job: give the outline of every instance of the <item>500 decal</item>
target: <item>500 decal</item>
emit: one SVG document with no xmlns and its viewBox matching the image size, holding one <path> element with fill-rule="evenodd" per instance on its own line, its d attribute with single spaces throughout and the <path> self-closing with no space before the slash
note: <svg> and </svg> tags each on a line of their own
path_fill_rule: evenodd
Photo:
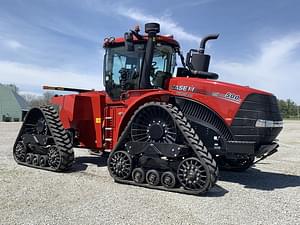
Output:
<svg viewBox="0 0 300 225">
<path fill-rule="evenodd" d="M 237 95 L 233 93 L 229 92 L 227 92 L 224 96 L 224 98 L 232 101 L 240 103 L 240 95 Z"/>
<path fill-rule="evenodd" d="M 201 89 L 196 88 L 191 86 L 181 85 L 172 85 L 170 89 L 178 91 L 178 94 L 183 95 L 181 94 L 188 95 L 183 93 L 184 92 L 189 92 L 212 96 L 230 101 L 236 103 L 240 104 L 241 100 L 240 95 L 230 92 L 225 93 L 227 94 L 216 92 L 211 92 Z"/>
</svg>

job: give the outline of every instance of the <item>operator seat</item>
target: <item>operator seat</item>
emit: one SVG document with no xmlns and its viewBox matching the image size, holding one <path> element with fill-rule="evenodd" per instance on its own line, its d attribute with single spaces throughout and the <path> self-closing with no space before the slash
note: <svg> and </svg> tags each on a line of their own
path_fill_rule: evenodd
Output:
<svg viewBox="0 0 300 225">
<path fill-rule="evenodd" d="M 165 82 L 167 79 L 172 77 L 172 74 L 167 72 L 161 71 L 157 71 L 155 74 L 155 75 L 152 82 L 154 87 L 163 88 L 164 88 Z"/>
</svg>

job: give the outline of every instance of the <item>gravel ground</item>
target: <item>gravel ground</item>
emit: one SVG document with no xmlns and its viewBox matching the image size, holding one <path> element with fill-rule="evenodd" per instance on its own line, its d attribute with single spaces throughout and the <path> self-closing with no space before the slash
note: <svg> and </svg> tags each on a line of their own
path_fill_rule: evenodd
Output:
<svg viewBox="0 0 300 225">
<path fill-rule="evenodd" d="M 300 121 L 286 121 L 284 130 L 280 136 L 280 151 L 244 173 L 222 172 L 218 186 L 204 196 L 194 196 L 160 191 L 118 184 L 112 181 L 105 166 L 106 159 L 89 155 L 86 149 L 76 149 L 76 162 L 71 172 L 67 173 L 56 173 L 34 169 L 17 165 L 14 161 L 12 155 L 12 147 L 21 123 L 0 123 L 0 224 L 32 224 L 36 225 L 51 224 L 78 224 L 82 225 L 89 224 L 215 224 L 261 224 L 265 225 L 286 224 L 296 225 L 300 223 Z"/>
</svg>

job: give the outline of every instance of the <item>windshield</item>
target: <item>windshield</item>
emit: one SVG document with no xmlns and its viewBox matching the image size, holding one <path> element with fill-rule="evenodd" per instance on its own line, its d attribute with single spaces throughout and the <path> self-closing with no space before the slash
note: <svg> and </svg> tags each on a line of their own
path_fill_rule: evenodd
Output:
<svg viewBox="0 0 300 225">
<path fill-rule="evenodd" d="M 134 72 L 134 71 L 138 73 L 140 70 L 144 54 L 144 46 L 142 45 L 135 45 L 135 51 L 127 51 L 124 46 L 109 48 L 106 50 L 105 69 L 106 83 L 107 81 L 111 81 L 116 85 L 120 85 L 120 75 L 122 69 L 126 69 L 132 71 L 130 72 Z"/>
<path fill-rule="evenodd" d="M 106 49 L 104 69 L 105 81 L 105 85 L 106 89 L 113 97 L 121 95 L 121 89 L 126 90 L 139 89 L 139 80 L 144 56 L 145 52 L 145 44 L 134 44 L 134 51 L 129 51 L 123 46 L 108 48 Z M 153 86 L 153 80 L 158 73 L 163 72 L 172 74 L 174 72 L 175 64 L 175 52 L 171 46 L 158 43 L 155 48 L 153 58 L 152 65 L 152 69 L 150 75 L 150 81 Z M 125 80 L 126 78 L 126 82 L 122 82 Z"/>
</svg>

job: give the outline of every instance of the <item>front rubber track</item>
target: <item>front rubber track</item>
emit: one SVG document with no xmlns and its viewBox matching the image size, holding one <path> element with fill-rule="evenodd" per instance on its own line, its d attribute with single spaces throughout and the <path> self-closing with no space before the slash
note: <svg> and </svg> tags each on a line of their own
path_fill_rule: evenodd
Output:
<svg viewBox="0 0 300 225">
<path fill-rule="evenodd" d="M 135 117 L 142 108 L 147 107 L 152 105 L 164 108 L 173 118 L 177 126 L 181 133 L 184 137 L 187 143 L 194 152 L 197 158 L 206 164 L 210 172 L 210 176 L 207 184 L 205 189 L 200 191 L 192 191 L 181 188 L 183 187 L 178 188 L 170 189 L 160 186 L 152 186 L 145 184 L 138 184 L 130 180 L 123 180 L 113 177 L 116 182 L 130 184 L 139 186 L 148 187 L 154 189 L 166 190 L 171 191 L 189 194 L 196 194 L 196 195 L 204 193 L 210 189 L 216 184 L 218 177 L 219 171 L 216 163 L 212 156 L 208 151 L 201 140 L 184 115 L 179 108 L 173 105 L 162 102 L 150 102 L 143 105 L 137 109 L 131 119 L 122 133 L 117 144 L 113 150 L 110 155 L 111 156 L 113 152 L 124 149 L 124 146 L 128 140 L 128 133 L 130 129 L 130 126 L 133 121 Z"/>
</svg>

